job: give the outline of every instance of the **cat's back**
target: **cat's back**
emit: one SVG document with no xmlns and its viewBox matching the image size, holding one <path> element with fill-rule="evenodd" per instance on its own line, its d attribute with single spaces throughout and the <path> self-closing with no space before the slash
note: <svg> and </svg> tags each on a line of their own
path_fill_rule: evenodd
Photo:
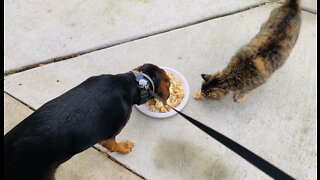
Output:
<svg viewBox="0 0 320 180">
<path fill-rule="evenodd" d="M 245 84 L 245 87 L 251 89 L 256 87 L 264 83 L 269 78 L 272 73 L 282 66 L 293 48 L 299 35 L 301 23 L 300 10 L 300 0 L 287 0 L 282 6 L 273 10 L 270 15 L 268 20 L 262 25 L 258 34 L 246 45 L 239 50 L 232 58 L 229 64 L 222 72 L 223 76 L 226 77 L 236 79 L 237 84 Z"/>
<path fill-rule="evenodd" d="M 284 62 L 288 57 L 291 51 L 294 46 L 299 35 L 301 23 L 299 1 L 295 0 L 288 0 L 285 4 L 278 8 L 273 10 L 270 15 L 269 18 L 262 26 L 259 33 L 257 35 L 249 44 L 247 48 L 251 49 L 255 53 L 254 57 L 264 60 L 269 65 L 272 72 L 279 68 Z"/>
<path fill-rule="evenodd" d="M 257 74 L 263 74 L 268 76 L 284 64 L 294 46 L 299 35 L 301 23 L 300 10 L 300 0 L 288 0 L 280 7 L 275 9 L 271 12 L 269 17 L 267 21 L 262 25 L 258 34 L 246 45 L 239 50 L 232 59 L 228 66 L 226 70 L 227 71 L 235 73 L 250 73 L 246 71 L 252 72 L 261 71 L 261 72 Z"/>
</svg>

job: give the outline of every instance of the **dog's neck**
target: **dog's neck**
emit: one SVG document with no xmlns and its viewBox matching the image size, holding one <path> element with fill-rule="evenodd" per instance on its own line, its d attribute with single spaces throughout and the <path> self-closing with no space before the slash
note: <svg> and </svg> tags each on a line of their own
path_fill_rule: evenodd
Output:
<svg viewBox="0 0 320 180">
<path fill-rule="evenodd" d="M 133 70 L 131 71 L 135 76 L 137 84 L 138 82 L 138 87 L 141 89 L 149 89 L 153 91 L 155 91 L 155 88 L 153 80 L 150 77 L 150 76 L 142 72 L 142 71 Z"/>
<path fill-rule="evenodd" d="M 154 85 L 152 79 L 147 75 L 142 72 L 136 71 L 134 70 L 131 72 L 135 75 L 135 79 L 140 92 L 139 100 L 140 101 L 136 104 L 139 105 L 146 103 L 150 97 L 150 91 L 153 91 L 154 89 Z"/>
<path fill-rule="evenodd" d="M 137 83 L 138 88 L 140 93 L 139 97 L 139 101 L 138 101 L 137 105 L 140 105 L 146 103 L 151 97 L 150 91 L 154 91 L 155 89 L 154 83 L 152 79 L 146 74 L 141 71 L 134 70 L 130 71 L 134 74 L 136 83 Z"/>
</svg>

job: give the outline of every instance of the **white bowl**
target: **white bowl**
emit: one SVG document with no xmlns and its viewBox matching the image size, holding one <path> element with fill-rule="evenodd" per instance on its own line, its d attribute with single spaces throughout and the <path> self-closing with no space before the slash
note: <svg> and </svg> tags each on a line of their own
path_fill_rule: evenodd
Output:
<svg viewBox="0 0 320 180">
<path fill-rule="evenodd" d="M 183 89 L 184 93 L 184 97 L 180 104 L 174 109 L 180 110 L 179 111 L 183 109 L 183 107 L 187 104 L 190 94 L 189 84 L 183 75 L 177 71 L 171 68 L 165 67 L 160 67 L 163 69 L 168 72 L 170 72 L 176 75 L 181 82 Z M 155 112 L 153 112 L 149 110 L 147 105 L 145 104 L 144 104 L 137 106 L 138 105 L 134 106 L 143 113 L 148 116 L 156 118 L 166 118 L 175 115 L 176 113 L 174 110 L 170 109 L 170 111 L 165 113 Z"/>
</svg>

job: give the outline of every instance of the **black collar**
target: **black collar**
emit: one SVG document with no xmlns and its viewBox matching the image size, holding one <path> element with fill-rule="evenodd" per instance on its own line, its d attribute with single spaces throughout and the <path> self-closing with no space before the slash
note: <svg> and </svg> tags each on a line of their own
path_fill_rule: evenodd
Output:
<svg viewBox="0 0 320 180">
<path fill-rule="evenodd" d="M 154 84 L 151 78 L 147 75 L 145 73 L 134 70 L 130 72 L 132 72 L 135 76 L 135 79 L 138 84 L 138 87 L 140 91 L 140 95 L 139 102 L 136 104 L 139 105 L 146 103 L 151 96 L 149 92 L 149 91 L 153 91 L 153 93 L 155 89 Z M 150 86 L 151 84 L 151 88 Z"/>
</svg>

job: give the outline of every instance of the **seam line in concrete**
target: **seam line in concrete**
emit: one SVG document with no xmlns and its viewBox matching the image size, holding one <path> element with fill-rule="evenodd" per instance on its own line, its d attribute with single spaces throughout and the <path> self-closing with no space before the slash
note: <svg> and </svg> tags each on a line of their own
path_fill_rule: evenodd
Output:
<svg viewBox="0 0 320 180">
<path fill-rule="evenodd" d="M 27 65 L 19 69 L 10 70 L 10 71 L 4 73 L 5 77 L 6 76 L 18 73 L 29 70 L 35 68 L 39 66 L 45 65 L 53 63 L 70 59 L 97 51 L 109 48 L 123 44 L 135 41 L 153 36 L 159 35 L 162 34 L 181 29 L 188 27 L 208 21 L 232 15 L 252 9 L 268 4 L 271 4 L 268 2 L 264 2 L 262 3 L 261 3 L 244 8 L 227 13 L 216 15 L 201 19 L 202 20 L 197 20 L 172 27 L 173 28 L 156 31 L 139 36 L 122 40 L 119 42 L 115 42 L 110 44 L 106 44 L 85 50 L 79 51 L 78 52 L 53 58 L 40 62 L 35 63 L 33 64 Z"/>
<path fill-rule="evenodd" d="M 301 8 L 301 10 L 306 12 L 309 13 L 314 14 L 312 15 L 317 15 L 317 12 L 313 11 L 309 9 L 303 8 Z"/>
<path fill-rule="evenodd" d="M 316 15 L 317 15 L 317 12 L 314 10 L 306 8 L 301 7 L 301 11 L 302 11 Z M 283 4 L 283 2 L 282 2 L 276 1 L 272 3 Z"/>
<path fill-rule="evenodd" d="M 105 152 L 104 152 L 100 150 L 94 146 L 91 146 L 99 152 L 105 155 L 112 161 L 126 169 L 134 174 L 139 177 L 146 180 L 146 178 L 134 171 L 129 168 L 123 164 L 118 161 L 114 158 Z"/>
<path fill-rule="evenodd" d="M 268 4 L 276 3 L 278 4 L 282 4 L 281 2 L 277 1 L 268 1 L 270 2 L 265 2 L 234 11 L 227 13 L 213 16 L 187 23 L 173 27 L 173 28 L 161 30 L 153 32 L 143 35 L 136 37 L 120 40 L 117 42 L 101 45 L 94 48 L 90 48 L 86 50 L 78 51 L 78 52 L 53 58 L 43 61 L 28 65 L 25 66 L 17 69 L 14 69 L 4 73 L 4 76 L 6 76 L 18 73 L 32 69 L 40 66 L 49 64 L 53 63 L 70 59 L 97 51 L 109 48 L 123 44 L 154 36 L 181 29 L 188 27 L 208 21 L 232 15 L 252 9 Z M 311 10 L 303 8 L 301 8 L 301 10 L 312 14 L 317 15 L 317 12 L 315 12 Z"/>
<path fill-rule="evenodd" d="M 11 94 L 5 91 L 4 92 L 4 93 L 16 100 L 20 103 L 21 103 L 26 106 L 33 111 L 34 111 L 36 110 L 24 102 L 20 100 Z"/>
</svg>

